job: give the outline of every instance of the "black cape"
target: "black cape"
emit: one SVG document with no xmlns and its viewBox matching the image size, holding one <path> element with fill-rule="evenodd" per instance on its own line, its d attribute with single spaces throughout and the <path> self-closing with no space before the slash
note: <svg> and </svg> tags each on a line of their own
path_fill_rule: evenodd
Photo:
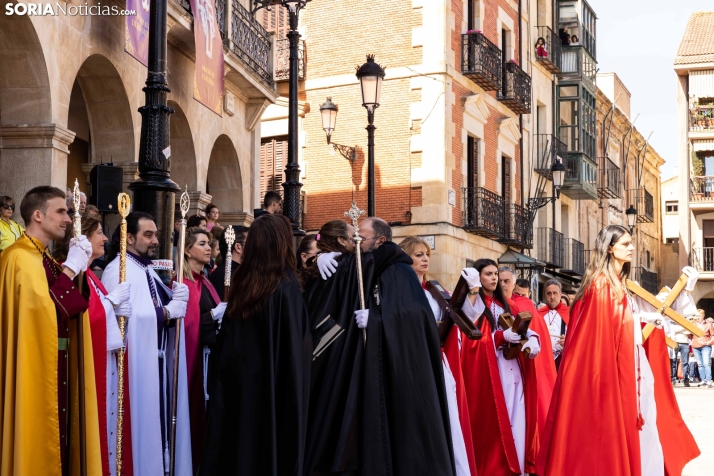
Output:
<svg viewBox="0 0 714 476">
<path fill-rule="evenodd" d="M 290 271 L 264 305 L 264 309 L 246 320 L 237 320 L 228 315 L 224 319 L 218 337 L 218 358 L 216 362 L 216 379 L 208 415 L 206 436 L 199 475 L 235 476 L 302 476 L 308 400 L 310 363 L 312 352 L 312 344 L 306 310 L 299 283 L 294 275 Z"/>
<path fill-rule="evenodd" d="M 455 472 L 451 434 L 438 331 L 429 303 L 415 273 L 411 267 L 412 260 L 395 243 L 387 242 L 374 251 L 374 283 L 368 291 L 370 312 L 364 361 L 363 424 L 362 444 L 363 452 L 361 476 L 454 476 Z"/>
<path fill-rule="evenodd" d="M 304 295 L 310 318 L 314 346 L 321 333 L 321 329 L 328 317 L 345 331 L 312 362 L 311 377 L 310 404 L 305 461 L 305 476 L 357 472 L 360 466 L 359 449 L 359 429 L 362 389 L 361 374 L 364 345 L 362 330 L 358 328 L 354 318 L 354 311 L 360 308 L 357 264 L 355 254 L 344 254 L 338 258 L 337 272 L 329 280 L 323 280 L 320 276 L 308 282 Z M 373 261 L 369 253 L 362 256 L 362 267 L 366 291 L 370 287 Z"/>
</svg>

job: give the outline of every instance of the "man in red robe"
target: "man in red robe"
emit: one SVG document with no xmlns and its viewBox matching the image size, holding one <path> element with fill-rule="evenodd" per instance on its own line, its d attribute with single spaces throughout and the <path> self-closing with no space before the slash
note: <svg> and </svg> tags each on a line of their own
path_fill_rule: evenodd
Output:
<svg viewBox="0 0 714 476">
<path fill-rule="evenodd" d="M 550 338 L 556 370 L 559 367 L 568 323 L 570 314 L 570 308 L 562 302 L 561 298 L 562 294 L 562 288 L 560 282 L 554 279 L 552 279 L 546 282 L 545 289 L 545 294 L 546 304 L 542 306 L 538 309 L 538 313 L 542 316 L 547 328 Z"/>
</svg>

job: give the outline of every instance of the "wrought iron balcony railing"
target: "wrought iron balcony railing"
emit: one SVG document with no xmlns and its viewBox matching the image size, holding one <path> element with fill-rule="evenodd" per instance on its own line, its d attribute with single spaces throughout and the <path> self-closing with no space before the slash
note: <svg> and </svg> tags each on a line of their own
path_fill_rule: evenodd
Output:
<svg viewBox="0 0 714 476">
<path fill-rule="evenodd" d="M 239 0 L 232 0 L 231 19 L 231 46 L 230 51 L 257 74 L 265 83 L 273 84 L 273 75 L 271 69 L 271 41 L 268 33 L 243 5 Z"/>
<path fill-rule="evenodd" d="M 621 192 L 620 170 L 608 157 L 600 157 L 598 160 L 598 181 L 597 190 L 599 198 L 607 199 L 620 198 Z"/>
<path fill-rule="evenodd" d="M 644 187 L 642 188 L 628 190 L 628 206 L 633 205 L 637 211 L 637 223 L 650 223 L 654 222 L 654 200 L 652 195 Z"/>
<path fill-rule="evenodd" d="M 630 272 L 630 278 L 640 284 L 640 286 L 655 296 L 659 292 L 658 283 L 658 277 L 657 273 L 649 271 L 644 267 L 640 266 L 636 267 L 633 267 Z"/>
<path fill-rule="evenodd" d="M 527 209 L 518 204 L 511 203 L 505 205 L 504 222 L 504 234 L 502 238 L 498 240 L 500 243 L 515 246 L 522 248 L 532 248 L 532 235 L 529 231 L 529 214 Z"/>
<path fill-rule="evenodd" d="M 598 198 L 597 185 L 597 166 L 587 155 L 578 153 L 569 153 L 564 159 L 564 163 L 566 170 L 563 187 L 560 189 L 562 193 L 570 198 L 578 200 L 588 200 Z"/>
<path fill-rule="evenodd" d="M 501 91 L 499 91 L 498 100 L 503 103 L 516 114 L 529 114 L 531 110 L 531 78 L 519 65 L 513 62 L 508 62 L 503 64 L 503 79 Z"/>
<path fill-rule="evenodd" d="M 502 73 L 502 54 L 500 49 L 483 35 L 483 33 L 476 32 L 474 33 L 467 33 L 462 35 L 462 47 L 461 70 L 462 74 L 469 78 L 486 91 L 497 90 L 501 89 Z"/>
<path fill-rule="evenodd" d="M 714 176 L 696 176 L 691 178 L 690 189 L 690 201 L 695 202 L 714 202 Z"/>
<path fill-rule="evenodd" d="M 289 80 L 289 40 L 286 38 L 276 40 L 274 66 L 274 78 L 276 82 L 285 81 Z M 301 81 L 305 79 L 305 40 L 300 40 L 298 44 L 298 79 Z"/>
<path fill-rule="evenodd" d="M 561 272 L 573 275 L 584 275 L 586 266 L 584 244 L 572 238 L 565 239 L 564 252 L 564 264 Z"/>
<path fill-rule="evenodd" d="M 537 232 L 538 244 L 537 248 L 539 260 L 545 262 L 548 266 L 556 268 L 562 268 L 564 263 L 563 261 L 564 251 L 564 238 L 563 234 L 551 228 L 537 228 Z"/>
<path fill-rule="evenodd" d="M 538 33 L 535 48 L 535 54 L 537 62 L 543 66 L 552 73 L 560 73 L 561 69 L 562 42 L 558 36 L 548 26 L 537 26 Z M 540 39 L 543 39 L 543 44 L 538 43 Z"/>
<path fill-rule="evenodd" d="M 703 247 L 699 248 L 693 248 L 693 262 L 696 269 L 701 272 L 714 272 L 714 247 Z"/>
<path fill-rule="evenodd" d="M 534 171 L 549 180 L 552 180 L 552 175 L 551 168 L 554 162 L 555 157 L 559 157 L 564 158 L 567 151 L 565 144 L 558 139 L 555 135 L 549 134 L 536 134 L 536 150 L 537 156 L 534 161 Z"/>
<path fill-rule="evenodd" d="M 503 237 L 504 233 L 504 206 L 503 197 L 495 193 L 480 187 L 474 188 L 463 188 L 462 193 L 464 200 L 463 225 L 465 230 L 470 233 L 492 239 L 499 239 Z"/>
<path fill-rule="evenodd" d="M 595 91 L 597 65 L 584 46 L 563 46 L 562 51 L 560 72 L 558 76 L 563 79 L 575 79 L 583 82 L 591 91 Z"/>
</svg>

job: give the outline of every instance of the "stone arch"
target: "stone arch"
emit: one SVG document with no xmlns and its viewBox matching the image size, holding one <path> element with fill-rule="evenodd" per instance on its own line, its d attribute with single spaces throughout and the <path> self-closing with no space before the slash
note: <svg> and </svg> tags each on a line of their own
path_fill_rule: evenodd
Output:
<svg viewBox="0 0 714 476">
<path fill-rule="evenodd" d="M 170 116 L 170 135 L 171 157 L 171 179 L 178 184 L 182 191 L 187 184 L 189 190 L 198 190 L 197 169 L 197 164 L 194 144 L 192 134 L 188 120 L 182 108 L 174 101 L 169 100 L 167 105 L 174 109 L 174 113 Z"/>
<path fill-rule="evenodd" d="M 212 202 L 218 205 L 222 213 L 241 212 L 243 208 L 243 184 L 239 161 L 235 148 L 231 140 L 227 135 L 223 134 L 216 139 L 211 152 L 207 174 L 206 187 L 206 193 L 212 195 Z"/>
</svg>

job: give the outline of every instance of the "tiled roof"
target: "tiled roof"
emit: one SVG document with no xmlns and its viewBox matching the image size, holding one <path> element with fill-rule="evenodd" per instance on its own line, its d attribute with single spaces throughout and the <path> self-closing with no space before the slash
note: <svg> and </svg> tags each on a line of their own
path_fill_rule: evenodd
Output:
<svg viewBox="0 0 714 476">
<path fill-rule="evenodd" d="M 710 63 L 714 62 L 714 11 L 708 12 L 696 12 L 690 16 L 687 27 L 679 48 L 674 64 L 678 65 L 700 63 Z"/>
</svg>

